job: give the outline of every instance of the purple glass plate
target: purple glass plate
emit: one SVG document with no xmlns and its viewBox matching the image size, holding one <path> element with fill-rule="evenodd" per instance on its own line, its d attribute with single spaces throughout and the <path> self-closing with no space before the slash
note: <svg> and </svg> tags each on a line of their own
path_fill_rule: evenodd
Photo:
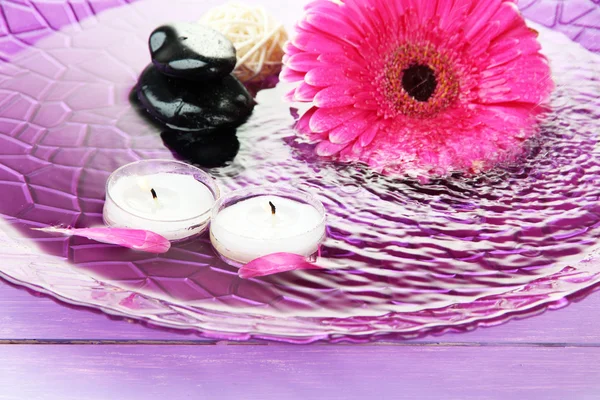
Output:
<svg viewBox="0 0 600 400">
<path fill-rule="evenodd" d="M 224 191 L 260 184 L 283 183 L 311 191 L 325 204 L 329 214 L 329 236 L 322 255 L 338 267 L 328 271 L 300 271 L 244 281 L 214 253 L 206 236 L 194 242 L 177 245 L 166 255 L 153 256 L 77 238 L 51 237 L 29 228 L 58 224 L 86 227 L 101 224 L 105 179 L 118 166 L 140 159 L 173 157 L 163 144 L 156 127 L 146 122 L 131 106 L 127 97 L 139 73 L 149 61 L 145 38 L 155 26 L 173 20 L 196 20 L 218 1 L 169 2 L 148 0 L 112 9 L 56 32 L 44 31 L 4 57 L 11 60 L 0 65 L 0 213 L 4 215 L 0 227 L 1 277 L 72 304 L 94 307 L 110 314 L 129 317 L 166 327 L 195 330 L 205 336 L 237 340 L 260 338 L 297 342 L 408 338 L 449 330 L 496 324 L 511 318 L 566 305 L 570 299 L 593 290 L 600 281 L 600 262 L 597 250 L 600 236 L 600 151 L 596 137 L 600 127 L 600 58 L 561 35 L 539 27 L 546 54 L 551 60 L 558 87 L 553 100 L 553 111 L 545 118 L 540 139 L 530 144 L 528 156 L 520 162 L 469 180 L 458 176 L 425 184 L 386 178 L 365 170 L 334 164 L 314 158 L 308 146 L 295 140 L 289 108 L 281 99 L 286 90 L 283 86 L 260 92 L 254 115 L 238 133 L 242 148 L 232 165 L 210 170 Z M 18 23 L 42 21 L 41 12 L 21 6 Z M 302 5 L 294 5 L 285 17 L 288 22 Z M 91 2 L 106 8 L 121 2 Z M 74 3 L 68 7 L 64 11 L 74 16 Z M 537 7 L 544 2 L 529 2 L 528 7 Z"/>
</svg>

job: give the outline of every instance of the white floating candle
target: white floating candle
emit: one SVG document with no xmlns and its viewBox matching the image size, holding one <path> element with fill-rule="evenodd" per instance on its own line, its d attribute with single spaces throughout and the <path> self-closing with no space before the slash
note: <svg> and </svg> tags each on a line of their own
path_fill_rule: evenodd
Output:
<svg viewBox="0 0 600 400">
<path fill-rule="evenodd" d="M 177 161 L 167 160 L 146 160 L 126 165 L 118 169 L 109 177 L 106 188 L 106 200 L 104 208 L 104 220 L 107 225 L 113 227 L 143 229 L 157 233 L 172 241 L 180 240 L 199 234 L 205 230 L 208 224 L 211 209 L 219 195 L 218 188 L 211 177 L 198 168 Z"/>
<path fill-rule="evenodd" d="M 316 253 L 320 244 L 325 237 L 325 210 L 320 202 L 306 193 L 279 187 L 261 187 L 240 190 L 229 194 L 218 201 L 213 209 L 211 225 L 211 241 L 214 247 L 226 261 L 243 264 L 265 255 L 281 252 L 293 253 L 309 257 Z"/>
</svg>

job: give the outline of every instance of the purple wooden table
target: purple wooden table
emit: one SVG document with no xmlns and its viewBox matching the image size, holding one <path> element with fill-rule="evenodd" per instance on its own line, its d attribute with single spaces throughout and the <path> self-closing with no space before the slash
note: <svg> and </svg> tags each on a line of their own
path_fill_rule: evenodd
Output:
<svg viewBox="0 0 600 400">
<path fill-rule="evenodd" d="M 215 399 L 255 398 L 272 399 L 375 399 L 395 398 L 460 400 L 477 399 L 566 399 L 597 400 L 600 395 L 600 294 L 596 293 L 582 301 L 561 310 L 492 328 L 483 328 L 470 333 L 452 334 L 414 341 L 363 345 L 289 345 L 266 343 L 244 344 L 210 342 L 193 335 L 151 329 L 130 321 L 115 321 L 92 311 L 72 309 L 5 284 L 0 286 L 0 400 L 33 399 L 62 400 L 78 399 L 162 399 L 166 396 L 178 399 L 189 397 Z"/>
<path fill-rule="evenodd" d="M 600 395 L 600 292 L 564 309 L 496 327 L 412 341 L 363 345 L 313 345 L 301 346 L 266 343 L 230 343 L 209 341 L 194 335 L 148 328 L 132 321 L 114 320 L 91 310 L 70 308 L 0 281 L 0 400 L 33 399 L 61 400 L 78 399 L 158 399 L 169 398 L 246 399 L 252 398 L 275 399 L 362 399 L 393 398 L 467 400 L 472 399 L 556 399 L 597 400 Z M 77 19 L 85 18 L 124 1 L 114 0 L 70 0 L 70 11 L 61 19 L 56 0 L 0 0 L 3 18 L 14 18 L 13 30 L 0 32 L 0 49 L 0 58 L 5 58 L 18 49 L 17 43 L 34 39 Z M 595 51 L 600 51 L 600 9 L 598 0 L 523 0 L 520 4 L 529 17 L 561 31 Z M 23 17 L 32 6 L 41 14 L 54 15 L 55 26 L 38 26 Z"/>
</svg>

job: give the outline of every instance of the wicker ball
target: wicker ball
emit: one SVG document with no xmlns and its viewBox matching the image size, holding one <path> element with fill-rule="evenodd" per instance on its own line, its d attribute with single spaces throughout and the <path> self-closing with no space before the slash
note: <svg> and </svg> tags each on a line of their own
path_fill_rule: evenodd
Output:
<svg viewBox="0 0 600 400">
<path fill-rule="evenodd" d="M 234 74 L 243 82 L 258 82 L 268 77 L 279 73 L 282 67 L 283 47 L 288 39 L 287 33 L 282 25 L 261 6 L 251 6 L 238 3 L 230 3 L 225 5 L 214 8 L 204 15 L 199 22 L 220 32 L 231 40 L 237 51 L 238 60 Z"/>
</svg>

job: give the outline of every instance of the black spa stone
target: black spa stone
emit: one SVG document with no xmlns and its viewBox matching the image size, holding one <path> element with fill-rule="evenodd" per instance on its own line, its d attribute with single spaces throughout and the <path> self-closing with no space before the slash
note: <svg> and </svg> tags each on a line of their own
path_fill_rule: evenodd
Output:
<svg viewBox="0 0 600 400">
<path fill-rule="evenodd" d="M 170 77 L 159 72 L 154 65 L 150 64 L 142 73 L 138 81 L 137 90 L 138 99 L 151 116 L 172 130 L 185 131 L 194 131 L 200 134 L 226 128 L 234 128 L 242 124 L 250 115 L 254 106 L 254 101 L 242 83 L 230 75 L 215 83 L 187 81 Z"/>
<path fill-rule="evenodd" d="M 182 23 L 173 23 L 175 24 L 164 25 L 154 30 L 149 37 L 149 44 L 152 60 L 157 69 L 163 73 L 172 76 L 195 81 L 209 81 L 226 77 L 232 72 L 236 64 L 236 51 L 232 43 L 222 34 L 210 28 L 198 24 Z"/>
<path fill-rule="evenodd" d="M 198 135 L 188 132 L 162 132 L 161 137 L 165 145 L 173 152 L 181 158 L 190 163 L 204 167 L 210 168 L 223 166 L 228 162 L 233 160 L 239 151 L 240 145 L 239 141 L 235 134 L 235 129 L 229 129 L 216 132 L 210 135 Z"/>
</svg>

